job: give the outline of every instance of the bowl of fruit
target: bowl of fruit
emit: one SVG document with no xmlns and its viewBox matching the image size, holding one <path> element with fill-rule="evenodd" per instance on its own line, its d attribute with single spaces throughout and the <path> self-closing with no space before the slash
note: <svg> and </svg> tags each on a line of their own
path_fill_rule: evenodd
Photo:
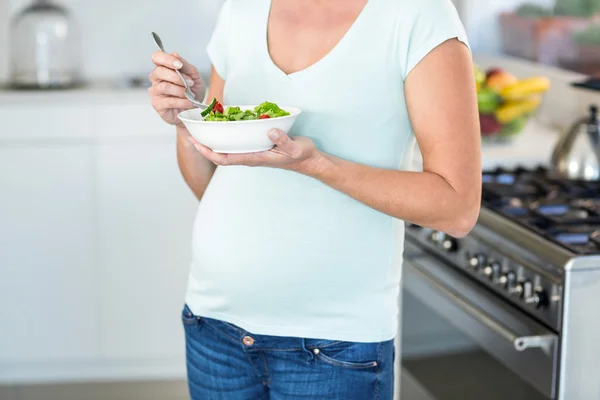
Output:
<svg viewBox="0 0 600 400">
<path fill-rule="evenodd" d="M 530 119 L 536 112 L 542 103 L 543 95 L 551 87 L 548 78 L 539 76 L 520 79 L 500 68 L 493 68 L 485 71 L 475 65 L 475 74 L 481 130 L 483 142 L 507 142 L 518 135 L 525 127 Z"/>
</svg>

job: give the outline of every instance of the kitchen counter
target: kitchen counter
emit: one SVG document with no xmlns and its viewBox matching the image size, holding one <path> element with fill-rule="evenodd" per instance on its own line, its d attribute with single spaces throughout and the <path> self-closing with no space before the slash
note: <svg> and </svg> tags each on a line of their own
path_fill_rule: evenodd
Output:
<svg viewBox="0 0 600 400">
<path fill-rule="evenodd" d="M 117 104 L 138 103 L 142 103 L 149 104 L 147 89 L 143 87 L 120 87 L 115 84 L 103 83 L 93 85 L 74 89 L 64 90 L 49 90 L 45 91 L 23 90 L 14 90 L 6 88 L 0 88 L 0 107 L 9 106 L 18 106 L 41 107 L 48 105 L 64 104 L 101 103 L 106 103 L 108 102 Z"/>
<path fill-rule="evenodd" d="M 484 170 L 496 168 L 500 166 L 510 168 L 519 166 L 530 167 L 536 167 L 540 165 L 547 166 L 554 146 L 560 134 L 560 129 L 545 125 L 536 120 L 532 120 L 526 127 L 523 132 L 512 141 L 507 143 L 488 144 L 484 142 L 482 145 L 482 167 Z M 413 165 L 413 170 L 421 170 L 422 162 L 421 154 L 417 150 L 415 154 Z"/>
</svg>

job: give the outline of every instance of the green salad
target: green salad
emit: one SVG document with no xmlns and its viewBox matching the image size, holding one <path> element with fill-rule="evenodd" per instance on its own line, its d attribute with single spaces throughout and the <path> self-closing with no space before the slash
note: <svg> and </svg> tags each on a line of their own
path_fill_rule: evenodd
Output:
<svg viewBox="0 0 600 400">
<path fill-rule="evenodd" d="M 290 115 L 290 113 L 280 108 L 277 104 L 269 102 L 265 102 L 256 107 L 252 110 L 241 110 L 240 107 L 228 107 L 224 108 L 215 98 L 213 100 L 207 109 L 202 112 L 202 115 L 205 121 L 210 121 L 217 122 L 253 120 L 275 118 L 282 117 Z"/>
</svg>

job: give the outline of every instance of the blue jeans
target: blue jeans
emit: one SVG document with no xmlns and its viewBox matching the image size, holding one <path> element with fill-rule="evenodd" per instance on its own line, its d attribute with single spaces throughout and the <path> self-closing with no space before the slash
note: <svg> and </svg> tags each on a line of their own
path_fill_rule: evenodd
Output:
<svg viewBox="0 0 600 400">
<path fill-rule="evenodd" d="M 186 306 L 181 316 L 185 327 L 188 383 L 192 400 L 292 400 L 296 399 L 311 400 L 323 399 L 332 400 L 393 400 L 394 367 L 394 347 L 393 340 L 377 343 L 360 343 L 326 340 L 255 335 L 229 323 L 197 316 Z"/>
</svg>

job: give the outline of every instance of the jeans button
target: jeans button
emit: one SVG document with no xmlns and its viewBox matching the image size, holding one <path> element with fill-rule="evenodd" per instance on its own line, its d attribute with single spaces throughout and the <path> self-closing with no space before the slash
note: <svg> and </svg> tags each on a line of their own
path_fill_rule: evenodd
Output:
<svg viewBox="0 0 600 400">
<path fill-rule="evenodd" d="M 247 346 L 252 346 L 255 342 L 253 338 L 249 336 L 245 336 L 242 341 Z"/>
</svg>

